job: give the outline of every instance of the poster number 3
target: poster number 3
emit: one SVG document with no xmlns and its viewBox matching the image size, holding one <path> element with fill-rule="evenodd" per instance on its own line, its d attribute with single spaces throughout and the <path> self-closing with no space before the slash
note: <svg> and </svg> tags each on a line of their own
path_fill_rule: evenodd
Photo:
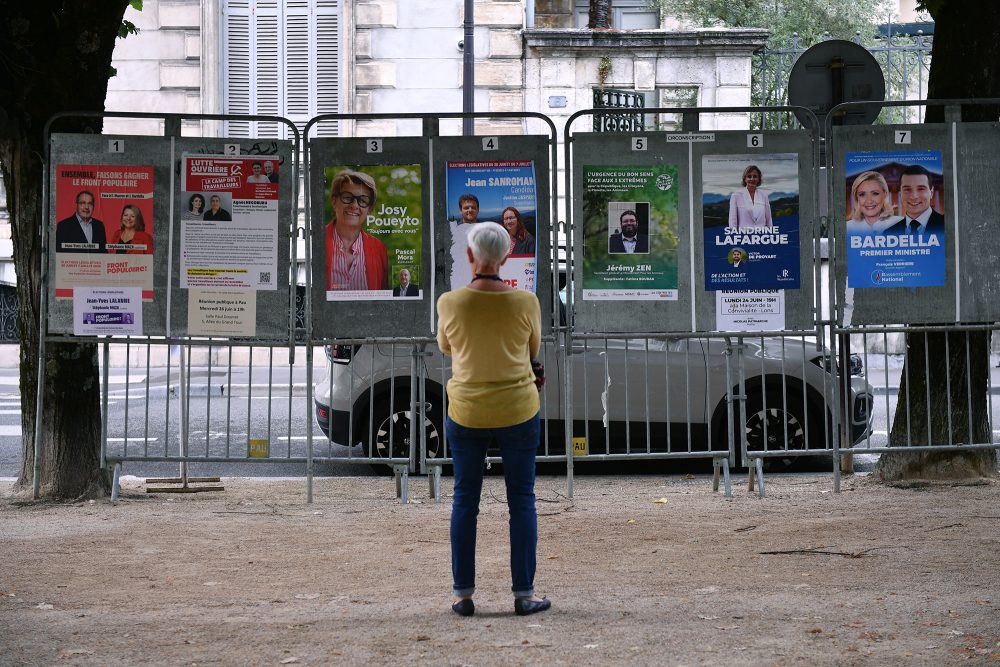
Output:
<svg viewBox="0 0 1000 667">
<path fill-rule="evenodd" d="M 108 143 L 108 153 L 124 153 L 124 141 L 121 139 L 111 139 Z"/>
<path fill-rule="evenodd" d="M 382 153 L 383 149 L 383 141 L 380 139 L 367 139 L 366 142 L 366 153 Z"/>
</svg>

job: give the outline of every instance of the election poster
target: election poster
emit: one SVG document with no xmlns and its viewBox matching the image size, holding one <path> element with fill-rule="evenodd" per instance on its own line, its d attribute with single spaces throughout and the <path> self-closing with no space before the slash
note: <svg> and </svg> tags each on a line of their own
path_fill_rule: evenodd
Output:
<svg viewBox="0 0 1000 667">
<path fill-rule="evenodd" d="M 116 288 L 96 288 L 79 286 L 74 289 L 73 308 L 73 325 L 74 335 L 80 336 L 97 335 L 122 335 L 141 336 L 143 332 L 141 288 L 136 287 Z"/>
<path fill-rule="evenodd" d="M 582 299 L 587 300 L 676 300 L 678 296 L 678 208 L 677 165 L 625 166 L 600 166 L 584 165 L 583 170 L 583 259 Z"/>
<path fill-rule="evenodd" d="M 800 287 L 800 241 L 798 156 L 794 153 L 762 154 L 705 155 L 702 159 L 702 195 L 705 287 L 706 291 L 733 290 L 796 289 Z"/>
<path fill-rule="evenodd" d="M 785 290 L 758 290 L 744 291 L 716 290 L 716 330 L 733 332 L 768 331 L 779 331 L 785 329 Z"/>
<path fill-rule="evenodd" d="M 244 156 L 234 157 L 214 155 L 185 155 L 183 160 L 182 187 L 178 204 L 181 241 L 180 276 L 183 289 L 246 289 L 273 291 L 278 289 L 279 185 L 265 174 L 262 159 Z"/>
<path fill-rule="evenodd" d="M 55 223 L 49 238 L 54 238 L 55 254 L 56 299 L 70 299 L 74 298 L 74 288 L 93 287 L 140 288 L 144 300 L 153 301 L 154 245 L 153 236 L 154 214 L 153 166 L 143 166 L 58 164 L 55 171 Z"/>
<path fill-rule="evenodd" d="M 422 275 L 423 193 L 421 168 L 419 164 L 359 165 L 328 166 L 324 169 L 325 187 L 325 227 L 324 244 L 326 301 L 361 301 L 402 299 L 422 300 L 428 276 Z"/>
<path fill-rule="evenodd" d="M 452 271 L 450 278 L 451 289 L 457 289 L 471 283 L 472 275 L 466 252 L 468 230 L 477 222 L 491 221 L 502 224 L 512 239 L 507 262 L 500 269 L 500 278 L 513 288 L 535 292 L 537 273 L 537 239 L 539 231 L 537 223 L 537 196 L 535 167 L 532 160 L 500 160 L 496 161 L 456 161 L 447 163 L 446 197 L 451 243 Z"/>
<path fill-rule="evenodd" d="M 845 226 L 848 288 L 866 288 L 943 286 L 945 282 L 946 258 L 944 179 L 941 152 L 936 150 L 846 153 L 846 219 Z"/>
</svg>

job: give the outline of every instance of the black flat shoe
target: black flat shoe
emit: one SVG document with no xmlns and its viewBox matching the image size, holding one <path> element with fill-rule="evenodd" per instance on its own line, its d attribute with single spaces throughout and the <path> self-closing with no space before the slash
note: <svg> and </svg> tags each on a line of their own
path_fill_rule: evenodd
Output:
<svg viewBox="0 0 1000 667">
<path fill-rule="evenodd" d="M 547 610 L 551 607 L 551 601 L 544 597 L 543 599 L 536 601 L 528 599 L 515 599 L 515 613 L 519 616 L 524 616 Z"/>
<path fill-rule="evenodd" d="M 472 598 L 465 599 L 462 599 L 452 604 L 452 608 L 455 613 L 461 616 L 473 616 L 475 612 L 475 607 Z"/>
</svg>

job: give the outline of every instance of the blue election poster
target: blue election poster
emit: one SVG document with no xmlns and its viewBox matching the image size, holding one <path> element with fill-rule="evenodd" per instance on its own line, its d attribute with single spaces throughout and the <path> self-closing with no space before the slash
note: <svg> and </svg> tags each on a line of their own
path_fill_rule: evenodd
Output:
<svg viewBox="0 0 1000 667">
<path fill-rule="evenodd" d="M 477 222 L 490 221 L 502 224 L 511 237 L 511 246 L 507 261 L 500 269 L 500 278 L 510 286 L 534 292 L 536 288 L 537 235 L 546 230 L 538 230 L 537 211 L 538 206 L 534 162 L 530 160 L 500 160 L 496 161 L 480 161 L 448 162 L 446 188 L 448 219 L 451 236 L 452 271 L 449 283 L 452 290 L 465 286 L 473 279 L 466 255 L 468 229 Z"/>
<path fill-rule="evenodd" d="M 707 291 L 728 290 L 796 289 L 800 287 L 800 255 L 798 155 L 794 153 L 763 154 L 705 155 L 702 159 L 702 193 L 705 287 Z"/>
<path fill-rule="evenodd" d="M 848 288 L 866 288 L 944 286 L 946 258 L 944 207 L 944 182 L 941 152 L 936 150 L 846 153 L 846 205 L 847 219 L 845 225 Z"/>
</svg>

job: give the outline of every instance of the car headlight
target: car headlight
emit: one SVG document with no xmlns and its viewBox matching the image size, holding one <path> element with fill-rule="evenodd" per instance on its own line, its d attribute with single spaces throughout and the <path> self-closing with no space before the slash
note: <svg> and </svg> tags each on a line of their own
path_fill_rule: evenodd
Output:
<svg viewBox="0 0 1000 667">
<path fill-rule="evenodd" d="M 832 375 L 835 369 L 839 371 L 839 364 L 832 354 L 825 353 L 812 359 L 813 363 Z M 849 375 L 854 376 L 864 376 L 863 361 L 859 354 L 853 353 L 849 355 Z"/>
</svg>

